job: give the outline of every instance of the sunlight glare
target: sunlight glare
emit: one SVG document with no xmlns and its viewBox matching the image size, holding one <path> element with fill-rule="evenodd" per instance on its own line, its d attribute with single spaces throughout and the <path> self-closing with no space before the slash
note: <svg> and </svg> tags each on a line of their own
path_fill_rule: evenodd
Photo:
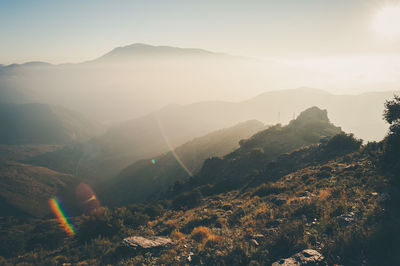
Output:
<svg viewBox="0 0 400 266">
<path fill-rule="evenodd" d="M 374 21 L 373 25 L 373 29 L 378 33 L 382 35 L 390 37 L 394 37 L 396 35 L 400 34 L 400 5 L 395 5 L 397 6 L 388 6 L 381 9 L 377 14 Z"/>
</svg>

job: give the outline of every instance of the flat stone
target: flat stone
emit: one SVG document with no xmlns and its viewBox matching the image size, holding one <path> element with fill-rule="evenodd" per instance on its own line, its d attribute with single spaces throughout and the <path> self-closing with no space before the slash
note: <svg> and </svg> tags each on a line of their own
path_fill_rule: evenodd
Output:
<svg viewBox="0 0 400 266">
<path fill-rule="evenodd" d="M 290 266 L 321 265 L 326 265 L 326 263 L 324 263 L 324 258 L 318 251 L 311 249 L 307 249 L 297 253 L 290 257 L 285 259 L 282 259 L 273 263 L 272 266 Z"/>
<path fill-rule="evenodd" d="M 162 247 L 172 244 L 172 240 L 168 238 L 158 237 L 160 236 L 155 236 L 147 238 L 139 236 L 133 236 L 125 238 L 122 242 L 122 245 L 133 248 L 138 248 L 149 249 L 153 248 Z"/>
<path fill-rule="evenodd" d="M 251 236 L 253 237 L 251 238 L 256 239 L 261 239 L 266 237 L 262 234 L 255 234 Z"/>
<path fill-rule="evenodd" d="M 355 216 L 354 212 L 350 212 L 350 213 L 339 215 L 341 216 L 337 217 L 339 224 L 339 225 L 344 226 L 346 226 L 354 222 L 355 220 Z"/>
</svg>

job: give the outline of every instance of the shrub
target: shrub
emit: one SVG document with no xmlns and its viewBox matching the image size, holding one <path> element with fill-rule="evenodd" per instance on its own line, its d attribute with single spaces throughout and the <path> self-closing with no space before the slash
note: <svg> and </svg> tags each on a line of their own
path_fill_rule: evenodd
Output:
<svg viewBox="0 0 400 266">
<path fill-rule="evenodd" d="M 311 202 L 309 203 L 305 203 L 296 209 L 295 209 L 293 213 L 294 217 L 300 217 L 303 215 L 305 215 L 308 219 L 312 219 L 316 218 L 320 216 L 320 209 L 315 202 Z"/>
<path fill-rule="evenodd" d="M 194 228 L 191 234 L 191 238 L 199 242 L 206 242 L 207 239 L 212 235 L 208 227 L 203 226 L 199 226 L 199 227 Z"/>
<path fill-rule="evenodd" d="M 222 239 L 220 236 L 211 234 L 206 240 L 205 242 L 205 246 L 208 247 L 212 247 L 220 243 Z"/>
<path fill-rule="evenodd" d="M 327 142 L 325 146 L 325 150 L 329 153 L 341 154 L 345 154 L 351 152 L 359 150 L 362 144 L 362 140 L 356 139 L 353 134 L 352 134 L 341 133 L 334 136 Z"/>
<path fill-rule="evenodd" d="M 193 228 L 201 226 L 210 226 L 215 224 L 216 222 L 217 224 L 218 216 L 219 215 L 213 214 L 212 214 L 208 216 L 196 217 L 191 218 L 189 221 L 182 229 L 184 233 L 189 233 Z"/>
<path fill-rule="evenodd" d="M 253 194 L 253 196 L 265 197 L 271 194 L 277 194 L 281 193 L 284 189 L 274 184 L 269 183 L 267 184 L 263 184 L 259 186 Z"/>
<path fill-rule="evenodd" d="M 327 178 L 331 176 L 331 173 L 328 171 L 322 171 L 318 172 L 316 176 L 319 178 Z"/>
<path fill-rule="evenodd" d="M 164 209 L 164 207 L 160 204 L 151 204 L 151 205 L 147 207 L 144 211 L 149 217 L 153 219 L 158 216 L 159 216 L 163 213 Z"/>
<path fill-rule="evenodd" d="M 89 216 L 82 216 L 79 228 L 78 235 L 77 235 L 80 242 L 86 242 L 91 239 L 95 238 L 99 236 L 108 237 L 112 236 L 118 233 L 123 227 L 123 220 L 115 218 L 110 210 L 106 208 L 101 208 L 96 211 Z"/>
<path fill-rule="evenodd" d="M 175 230 L 171 233 L 170 237 L 173 239 L 178 240 L 184 238 L 185 236 L 184 234 L 177 230 Z"/>
<path fill-rule="evenodd" d="M 400 96 L 395 96 L 393 100 L 387 101 L 385 104 L 384 118 L 386 122 L 390 124 L 390 132 L 386 137 L 384 141 L 383 151 L 383 155 L 381 161 L 385 169 L 389 172 L 393 173 L 396 183 L 400 183 L 399 173 L 400 171 L 400 116 Z"/>
<path fill-rule="evenodd" d="M 201 192 L 197 189 L 194 190 L 190 192 L 186 192 L 179 195 L 174 199 L 172 204 L 174 208 L 178 209 L 181 208 L 193 208 L 197 206 L 201 203 L 202 196 Z"/>
</svg>

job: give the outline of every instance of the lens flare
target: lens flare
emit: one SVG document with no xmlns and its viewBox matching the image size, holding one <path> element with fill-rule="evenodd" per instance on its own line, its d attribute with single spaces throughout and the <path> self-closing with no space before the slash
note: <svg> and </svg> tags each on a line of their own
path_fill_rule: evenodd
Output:
<svg viewBox="0 0 400 266">
<path fill-rule="evenodd" d="M 380 34 L 385 35 L 383 36 L 391 37 L 398 36 L 400 33 L 400 5 L 394 5 L 390 6 L 387 6 L 381 9 L 377 14 L 374 21 L 373 25 L 373 29 Z"/>
<path fill-rule="evenodd" d="M 49 205 L 52 211 L 55 215 L 58 221 L 63 228 L 65 232 L 66 232 L 68 236 L 72 237 L 75 235 L 76 231 L 72 223 L 69 221 L 65 211 L 62 206 L 61 202 L 60 201 L 57 197 L 52 197 L 54 198 L 49 199 Z"/>
<path fill-rule="evenodd" d="M 184 163 L 180 158 L 178 154 L 176 153 L 174 148 L 173 147 L 170 143 L 166 135 L 163 127 L 158 117 L 156 117 L 161 134 L 170 151 L 178 163 L 189 176 L 190 177 L 194 176 L 193 175 L 192 172 L 188 169 Z"/>
<path fill-rule="evenodd" d="M 154 166 L 156 164 L 156 160 L 154 159 L 151 160 L 151 161 Z"/>
<path fill-rule="evenodd" d="M 88 185 L 84 183 L 80 183 L 76 188 L 75 191 L 77 202 L 81 208 L 84 213 L 90 213 L 101 206 L 99 201 L 96 195 L 89 185 Z"/>
</svg>

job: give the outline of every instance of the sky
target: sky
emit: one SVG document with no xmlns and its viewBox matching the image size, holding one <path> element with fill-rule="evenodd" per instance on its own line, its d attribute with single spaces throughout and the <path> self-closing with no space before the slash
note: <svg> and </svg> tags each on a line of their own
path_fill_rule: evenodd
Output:
<svg viewBox="0 0 400 266">
<path fill-rule="evenodd" d="M 271 1 L 267 0 L 180 0 L 147 0 L 143 1 L 111 0 L 60 1 L 46 0 L 0 0 L 0 64 L 22 63 L 29 61 L 44 61 L 52 63 L 80 62 L 98 57 L 117 47 L 137 43 L 201 48 L 213 51 L 259 58 L 280 58 L 295 63 L 323 58 L 375 57 L 390 58 L 400 53 L 400 30 L 385 34 L 374 28 L 379 12 L 386 7 L 400 5 L 399 1 L 391 0 L 304 0 L 300 1 L 288 0 Z M 400 20 L 387 22 L 395 25 Z"/>
</svg>

